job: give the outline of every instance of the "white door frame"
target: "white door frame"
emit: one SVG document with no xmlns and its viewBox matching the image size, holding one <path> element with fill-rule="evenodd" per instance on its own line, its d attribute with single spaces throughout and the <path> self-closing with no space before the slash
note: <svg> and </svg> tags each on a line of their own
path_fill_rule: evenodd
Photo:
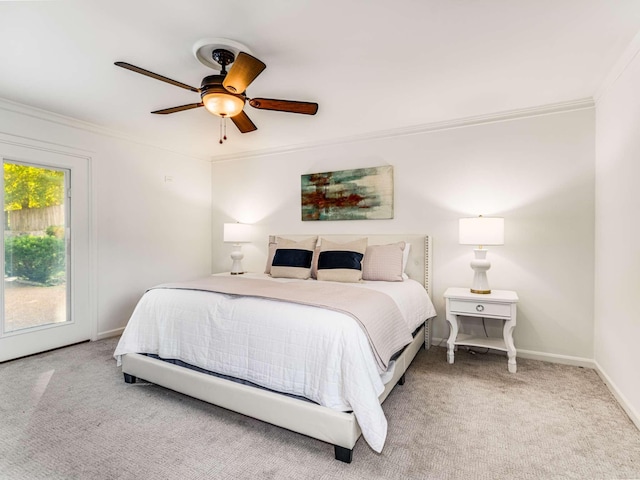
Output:
<svg viewBox="0 0 640 480">
<path fill-rule="evenodd" d="M 36 142 L 18 142 L 0 137 L 0 159 L 39 166 L 69 170 L 71 195 L 67 200 L 70 204 L 71 215 L 69 221 L 71 228 L 69 285 L 71 297 L 69 322 L 62 323 L 11 332 L 0 336 L 0 362 L 88 340 L 97 339 L 97 316 L 95 310 L 95 269 L 94 192 L 91 171 L 91 158 L 84 152 L 80 153 L 50 145 L 40 145 Z"/>
</svg>

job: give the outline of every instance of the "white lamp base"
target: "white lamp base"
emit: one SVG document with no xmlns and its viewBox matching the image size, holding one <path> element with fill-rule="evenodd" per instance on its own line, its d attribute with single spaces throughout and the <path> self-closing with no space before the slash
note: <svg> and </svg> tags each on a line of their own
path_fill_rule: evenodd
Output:
<svg viewBox="0 0 640 480">
<path fill-rule="evenodd" d="M 234 244 L 233 248 L 234 248 L 231 254 L 232 263 L 231 272 L 230 270 L 231 275 L 238 275 L 244 273 L 241 262 L 242 258 L 243 260 L 244 255 L 241 250 L 241 244 Z"/>
<path fill-rule="evenodd" d="M 489 261 L 486 258 L 488 250 L 484 249 L 474 249 L 475 258 L 470 263 L 471 267 L 474 271 L 474 276 L 472 286 L 470 290 L 471 293 L 482 294 L 490 294 L 491 292 L 486 273 L 490 269 L 491 265 Z"/>
</svg>

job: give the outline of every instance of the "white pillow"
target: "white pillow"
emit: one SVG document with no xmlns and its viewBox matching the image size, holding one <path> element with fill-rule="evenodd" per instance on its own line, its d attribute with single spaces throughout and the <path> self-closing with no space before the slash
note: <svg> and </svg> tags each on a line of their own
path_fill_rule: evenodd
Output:
<svg viewBox="0 0 640 480">
<path fill-rule="evenodd" d="M 403 280 L 407 280 L 409 278 L 407 274 L 406 273 L 406 268 L 408 263 L 409 255 L 411 249 L 411 245 L 410 243 L 406 243 L 403 252 L 403 272 L 402 274 Z"/>
</svg>

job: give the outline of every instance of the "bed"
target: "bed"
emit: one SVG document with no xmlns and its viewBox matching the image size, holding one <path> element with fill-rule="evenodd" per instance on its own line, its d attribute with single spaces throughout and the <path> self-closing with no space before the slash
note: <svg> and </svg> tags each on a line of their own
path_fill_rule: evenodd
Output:
<svg viewBox="0 0 640 480">
<path fill-rule="evenodd" d="M 404 274 L 408 277 L 404 282 L 361 282 L 349 285 L 336 282 L 274 278 L 264 274 L 249 274 L 240 276 L 216 275 L 195 283 L 162 285 L 150 290 L 142 297 L 114 353 L 128 384 L 139 378 L 225 408 L 333 444 L 336 459 L 350 463 L 354 446 L 361 434 L 375 451 L 381 451 L 386 437 L 386 421 L 381 405 L 395 386 L 404 383 L 405 372 L 421 347 L 430 345 L 430 320 L 435 314 L 431 300 L 431 240 L 425 235 L 367 235 L 368 246 L 407 242 Z M 338 289 L 358 295 L 379 295 L 399 307 L 411 335 L 401 342 L 407 345 L 390 355 L 375 341 L 375 328 L 363 326 L 359 318 L 341 309 L 308 303 L 289 303 L 288 297 L 269 299 L 257 294 L 237 295 L 235 289 L 248 285 L 271 290 L 274 283 L 285 286 L 284 290 L 327 288 L 330 297 L 337 296 Z M 342 235 L 321 235 L 325 243 L 346 244 L 357 237 Z M 282 235 L 293 242 L 309 237 L 302 235 Z M 418 282 L 423 299 L 412 300 Z M 221 281 L 233 284 L 228 291 L 218 288 Z M 212 293 L 203 283 L 217 285 Z M 270 236 L 270 246 L 278 237 Z M 388 329 L 382 336 L 389 337 Z"/>
</svg>

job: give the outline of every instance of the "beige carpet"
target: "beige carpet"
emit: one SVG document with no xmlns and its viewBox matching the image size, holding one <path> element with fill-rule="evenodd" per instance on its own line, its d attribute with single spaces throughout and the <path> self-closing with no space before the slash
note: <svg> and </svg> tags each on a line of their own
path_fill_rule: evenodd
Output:
<svg viewBox="0 0 640 480">
<path fill-rule="evenodd" d="M 361 438 L 356 445 L 352 465 L 335 461 L 330 445 L 204 403 L 150 384 L 125 385 L 112 357 L 116 338 L 75 346 L 0 365 L 0 479 L 10 479 L 466 479 L 640 479 L 640 434 L 592 370 L 519 359 L 517 374 L 508 374 L 504 356 L 457 354 L 455 366 L 446 364 L 444 347 L 420 352 L 408 372 L 406 385 L 398 386 L 383 405 L 389 421 L 388 441 L 381 455 L 373 452 Z"/>
</svg>

